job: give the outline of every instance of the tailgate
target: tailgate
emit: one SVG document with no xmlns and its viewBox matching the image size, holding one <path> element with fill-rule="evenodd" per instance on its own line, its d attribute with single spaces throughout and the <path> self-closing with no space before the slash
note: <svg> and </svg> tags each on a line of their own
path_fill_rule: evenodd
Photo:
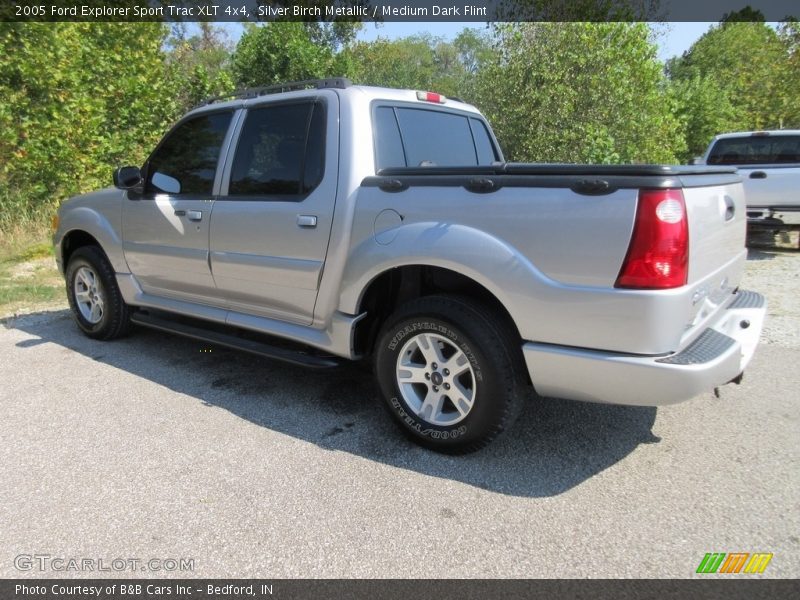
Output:
<svg viewBox="0 0 800 600">
<path fill-rule="evenodd" d="M 685 187 L 683 191 L 689 222 L 689 284 L 700 282 L 723 267 L 742 252 L 745 246 L 746 230 L 746 211 L 744 190 L 741 183 L 732 183 L 707 187 Z"/>
<path fill-rule="evenodd" d="M 702 331 L 702 327 L 712 316 L 728 304 L 731 295 L 739 285 L 746 258 L 745 242 L 747 222 L 744 190 L 741 182 L 705 187 L 685 187 L 683 191 L 689 220 L 689 263 L 688 284 L 692 292 L 687 298 L 690 319 L 687 323 L 683 340 L 691 339 Z"/>
</svg>

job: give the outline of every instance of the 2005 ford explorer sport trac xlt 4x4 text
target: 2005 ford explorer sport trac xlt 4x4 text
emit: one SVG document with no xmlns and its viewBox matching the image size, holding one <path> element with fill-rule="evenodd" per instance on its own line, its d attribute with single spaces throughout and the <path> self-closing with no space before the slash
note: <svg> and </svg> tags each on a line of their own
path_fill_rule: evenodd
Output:
<svg viewBox="0 0 800 600">
<path fill-rule="evenodd" d="M 739 378 L 756 349 L 766 308 L 763 296 L 738 289 L 745 260 L 746 209 L 741 180 L 733 168 L 642 165 L 603 166 L 506 163 L 488 123 L 473 106 L 432 93 L 354 86 L 342 78 L 245 91 L 194 109 L 172 128 L 142 166 L 117 169 L 112 188 L 72 198 L 61 206 L 54 242 L 77 325 L 90 337 L 107 340 L 121 336 L 135 323 L 312 367 L 333 367 L 342 359 L 371 360 L 386 406 L 403 430 L 420 444 L 444 452 L 466 452 L 482 447 L 511 424 L 526 397 L 547 396 L 628 405 L 661 405 L 679 402 Z"/>
</svg>

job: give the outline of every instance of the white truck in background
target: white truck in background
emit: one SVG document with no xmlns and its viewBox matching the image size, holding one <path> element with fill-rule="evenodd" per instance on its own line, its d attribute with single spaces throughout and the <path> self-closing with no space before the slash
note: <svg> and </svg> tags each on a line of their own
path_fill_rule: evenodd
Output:
<svg viewBox="0 0 800 600">
<path fill-rule="evenodd" d="M 745 191 L 749 231 L 783 231 L 800 230 L 800 130 L 774 130 L 768 131 L 738 132 L 721 134 L 714 137 L 702 158 L 695 159 L 692 163 L 716 166 L 735 166 L 741 174 Z"/>
</svg>

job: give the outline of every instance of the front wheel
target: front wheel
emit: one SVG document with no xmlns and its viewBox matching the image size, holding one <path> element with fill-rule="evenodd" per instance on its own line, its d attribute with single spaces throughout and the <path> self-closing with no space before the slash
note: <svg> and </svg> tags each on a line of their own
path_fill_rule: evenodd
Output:
<svg viewBox="0 0 800 600">
<path fill-rule="evenodd" d="M 402 307 L 388 319 L 378 339 L 375 355 L 375 370 L 386 405 L 401 427 L 414 441 L 428 448 L 447 453 L 466 453 L 482 448 L 511 425 L 518 414 L 526 391 L 524 368 L 518 340 L 504 320 L 489 308 L 458 296 L 431 296 L 417 299 Z"/>
<path fill-rule="evenodd" d="M 95 246 L 85 246 L 76 250 L 70 258 L 66 271 L 67 297 L 75 320 L 82 331 L 89 337 L 104 340 L 114 339 L 127 333 L 130 326 L 130 310 L 124 301 L 117 285 L 113 268 L 102 250 Z"/>
</svg>

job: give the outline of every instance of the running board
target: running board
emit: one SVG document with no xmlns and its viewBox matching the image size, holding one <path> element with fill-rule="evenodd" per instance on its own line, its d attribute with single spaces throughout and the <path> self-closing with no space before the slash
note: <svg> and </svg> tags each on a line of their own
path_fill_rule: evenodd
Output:
<svg viewBox="0 0 800 600">
<path fill-rule="evenodd" d="M 171 333 L 214 344 L 309 368 L 320 369 L 337 367 L 340 363 L 335 358 L 317 356 L 298 350 L 280 347 L 256 340 L 249 339 L 180 322 L 173 321 L 150 314 L 137 311 L 131 315 L 131 321 L 136 324 L 166 332 Z"/>
</svg>

